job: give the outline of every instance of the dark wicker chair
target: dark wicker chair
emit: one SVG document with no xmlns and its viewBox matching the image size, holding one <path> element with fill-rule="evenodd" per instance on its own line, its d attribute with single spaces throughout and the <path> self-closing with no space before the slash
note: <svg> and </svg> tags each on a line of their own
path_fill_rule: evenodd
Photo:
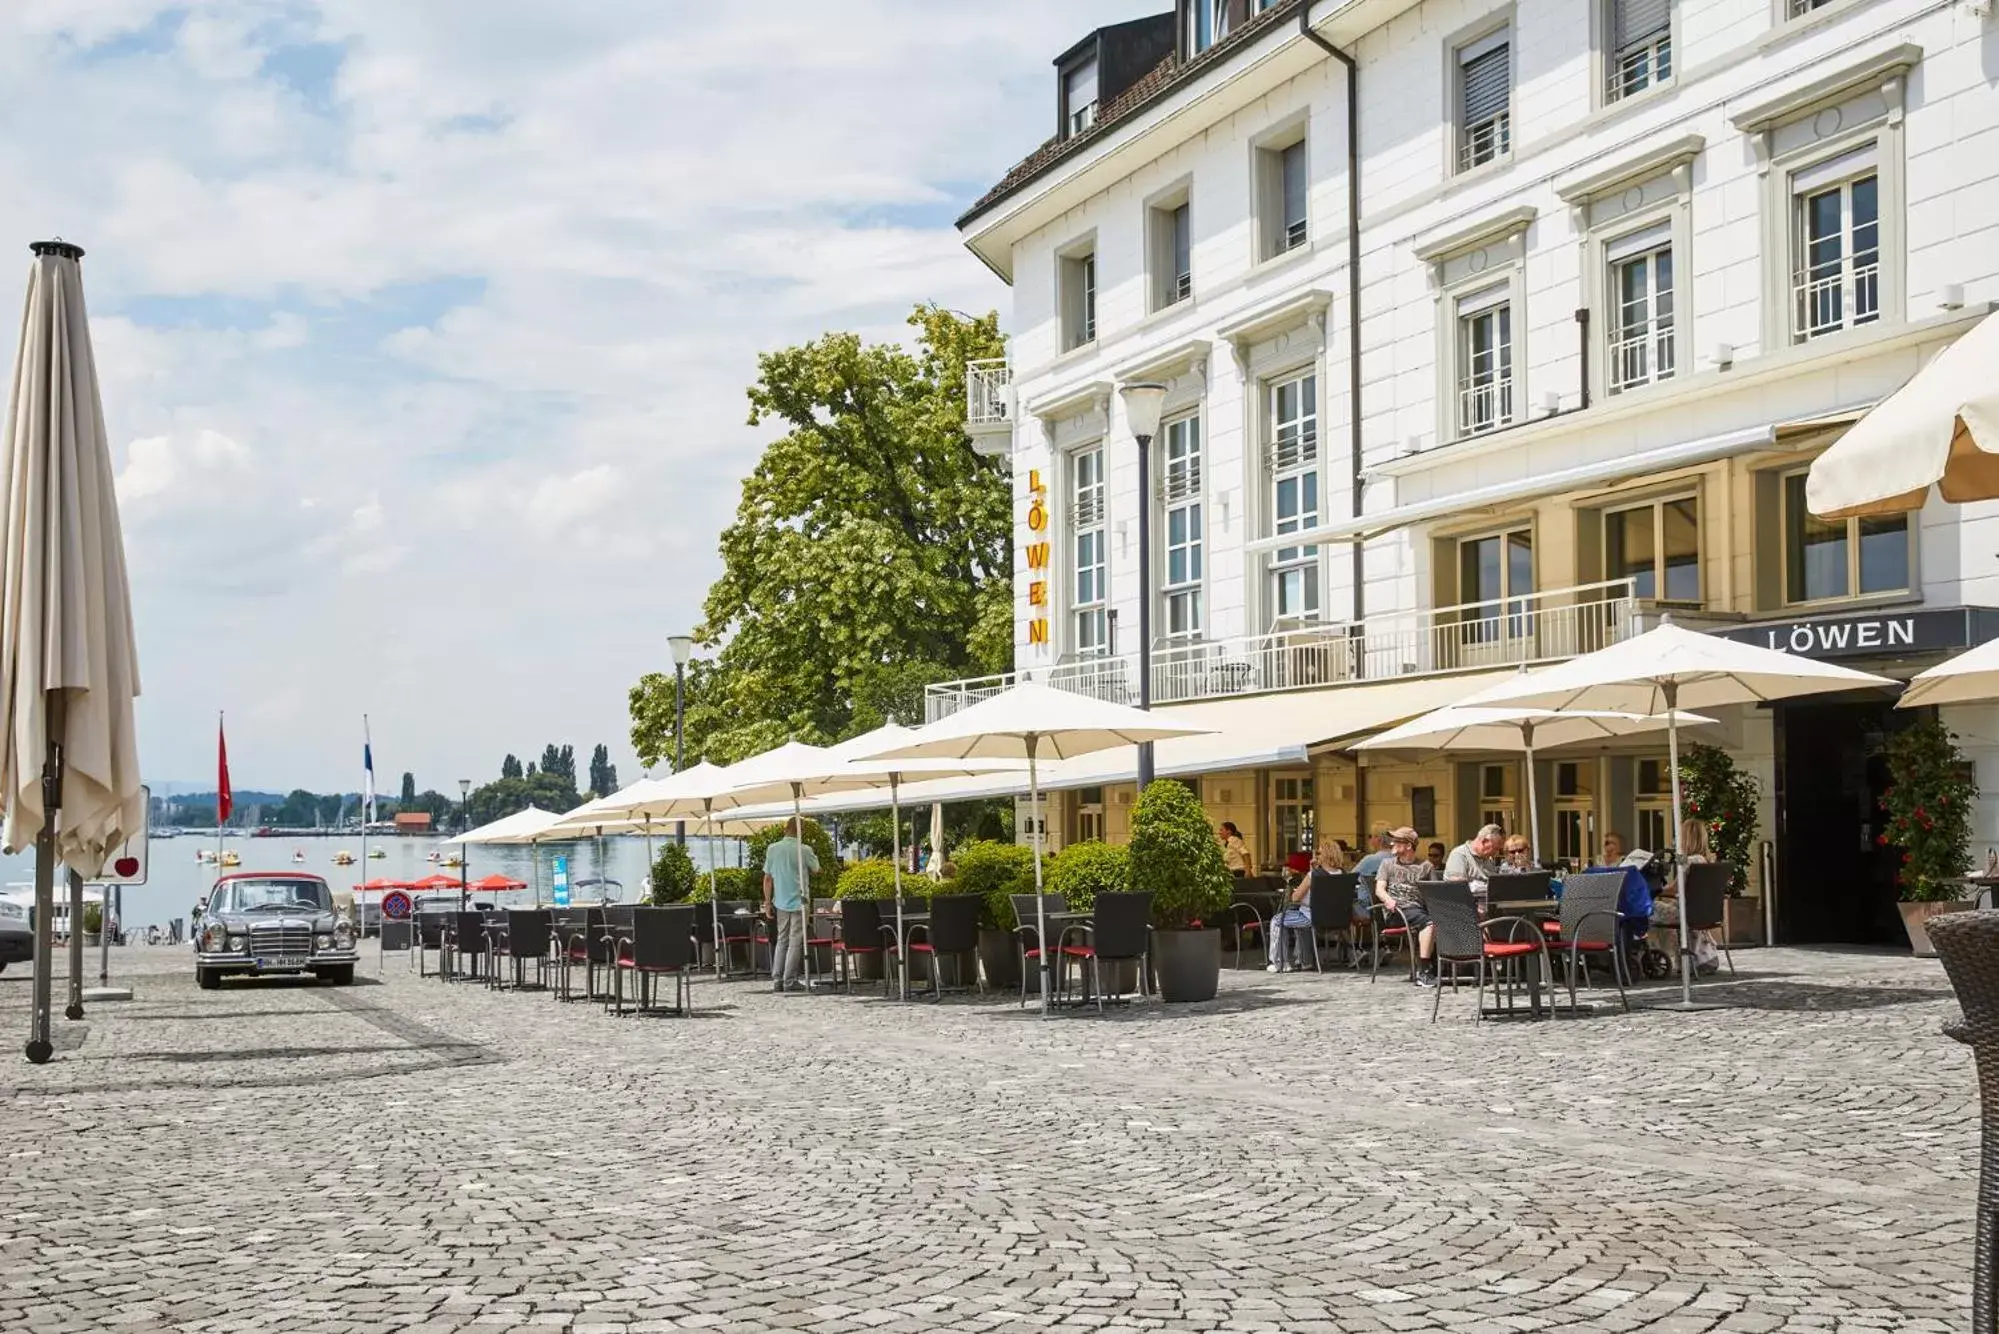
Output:
<svg viewBox="0 0 1999 1334">
<path fill-rule="evenodd" d="M 1042 956 L 1042 949 L 1037 923 L 1041 914 L 1067 913 L 1068 909 L 1066 896 L 1058 894 L 1041 894 L 1041 910 L 1037 913 L 1037 896 L 1032 894 L 1015 894 L 1009 896 L 1017 923 L 1014 934 L 1020 953 L 1020 1004 L 1023 1008 L 1027 1002 L 1029 976 L 1033 973 L 1038 991 Z"/>
<path fill-rule="evenodd" d="M 1066 981 L 1067 962 L 1077 960 L 1087 979 L 1086 997 L 1093 992 L 1100 1012 L 1107 1000 L 1102 985 L 1101 966 L 1107 962 L 1130 962 L 1136 965 L 1137 982 L 1142 994 L 1146 989 L 1150 962 L 1149 947 L 1151 939 L 1150 906 L 1153 896 L 1150 892 L 1111 892 L 1097 895 L 1092 905 L 1090 920 L 1065 927 L 1059 941 L 1060 984 Z"/>
<path fill-rule="evenodd" d="M 685 904 L 659 907 L 642 906 L 623 910 L 630 915 L 630 927 L 615 938 L 613 960 L 613 1012 L 621 1017 L 627 1013 L 624 1007 L 624 978 L 629 975 L 634 978 L 635 1013 L 665 1013 L 691 1017 L 691 974 L 698 965 L 694 932 L 695 906 Z M 657 979 L 670 975 L 675 981 L 675 1005 L 670 1009 L 660 1009 L 656 1004 Z"/>
<path fill-rule="evenodd" d="M 516 989 L 546 990 L 552 934 L 550 912 L 544 909 L 511 909 L 506 911 L 505 952 L 511 970 L 511 981 L 500 978 L 497 967 L 495 972 L 500 984 Z M 525 975 L 532 968 L 535 980 L 530 983 Z"/>
<path fill-rule="evenodd" d="M 461 911 L 452 913 L 445 933 L 448 946 L 444 975 L 453 980 L 482 978 L 481 961 L 488 957 L 487 924 L 483 913 L 476 911 Z"/>
<path fill-rule="evenodd" d="M 717 902 L 714 910 L 719 916 L 719 930 L 716 941 L 716 959 L 719 976 L 726 978 L 734 975 L 732 952 L 740 947 L 745 953 L 745 971 L 753 975 L 756 970 L 756 949 L 766 939 L 765 922 L 754 914 L 756 905 L 749 900 L 727 900 Z"/>
<path fill-rule="evenodd" d="M 984 906 L 984 896 L 977 894 L 936 895 L 930 902 L 928 922 L 911 924 L 907 929 L 906 957 L 926 956 L 929 960 L 931 984 L 927 994 L 934 998 L 942 998 L 941 962 L 946 958 L 957 958 L 962 969 L 964 959 L 971 959 L 975 987 L 983 995 L 984 983 L 976 962 L 978 943 L 979 918 Z M 902 960 L 906 951 L 897 950 L 896 956 Z"/>
<path fill-rule="evenodd" d="M 1399 945 L 1407 947 L 1409 979 L 1415 980 L 1418 966 L 1418 942 L 1403 912 L 1399 908 L 1381 903 L 1377 897 L 1371 904 L 1369 956 L 1371 982 L 1377 979 L 1384 948 L 1392 949 Z M 1426 886 L 1440 882 L 1424 882 Z"/>
<path fill-rule="evenodd" d="M 1454 981 L 1463 968 L 1473 968 L 1477 985 L 1477 1018 L 1484 1018 L 1484 989 L 1489 976 L 1493 982 L 1495 1003 L 1502 1002 L 1502 975 L 1511 975 L 1516 967 L 1546 966 L 1547 945 L 1539 923 L 1523 917 L 1501 917 L 1480 921 L 1474 894 L 1468 884 L 1459 880 L 1425 884 L 1425 907 L 1435 927 L 1434 956 L 1441 974 L 1433 1002 L 1433 1024 L 1441 1010 L 1442 971 L 1448 969 Z M 1503 993 L 1503 1003 L 1510 1014 L 1515 987 L 1507 986 Z M 1505 938 L 1494 940 L 1492 934 L 1503 927 Z"/>
<path fill-rule="evenodd" d="M 1354 873 L 1323 873 L 1311 875 L 1306 905 L 1312 926 L 1306 934 L 1312 950 L 1314 971 L 1323 972 L 1320 942 L 1321 935 L 1331 934 L 1350 943 L 1352 939 L 1353 910 L 1360 878 Z"/>
<path fill-rule="evenodd" d="M 1999 911 L 1967 911 L 1932 917 L 1925 928 L 1942 962 L 1962 1011 L 1960 1018 L 1944 1023 L 1944 1034 L 1972 1048 L 1981 1104 L 1981 1146 L 1979 1188 L 1975 1209 L 1975 1241 L 1971 1329 L 1984 1333 L 1999 1326 Z"/>
<path fill-rule="evenodd" d="M 888 993 L 889 971 L 885 958 L 889 939 L 893 933 L 893 925 L 883 925 L 883 901 L 847 898 L 840 900 L 840 933 L 832 947 L 837 983 L 852 991 L 853 970 L 855 959 L 872 959 L 881 964 L 884 994 Z"/>
<path fill-rule="evenodd" d="M 1731 976 L 1735 975 L 1735 967 L 1726 941 L 1725 920 L 1725 904 L 1733 867 L 1727 862 L 1694 862 L 1685 867 L 1685 883 L 1682 893 L 1681 910 L 1688 938 L 1699 932 L 1709 933 L 1726 960 Z M 1677 929 L 1671 933 L 1676 955 L 1681 937 Z"/>
<path fill-rule="evenodd" d="M 415 914 L 415 931 L 417 962 L 420 976 L 444 975 L 448 932 L 451 913 L 444 911 L 426 911 Z M 426 952 L 435 952 L 438 957 L 436 970 L 427 968 Z"/>
<path fill-rule="evenodd" d="M 1288 895 L 1281 890 L 1274 894 L 1255 888 L 1252 880 L 1245 878 L 1236 881 L 1224 926 L 1232 934 L 1237 968 L 1243 967 L 1244 941 L 1246 936 L 1254 936 L 1260 947 L 1267 944 L 1271 918 L 1285 908 Z"/>
<path fill-rule="evenodd" d="M 599 969 L 608 969 L 611 964 L 611 940 L 604 929 L 604 909 L 596 907 L 560 910 L 565 914 L 561 927 L 563 945 L 559 956 L 558 997 L 565 1001 L 578 999 L 573 986 L 573 973 L 580 966 L 585 972 L 585 985 L 581 999 L 599 999 L 601 995 L 597 988 L 596 976 Z"/>
<path fill-rule="evenodd" d="M 1617 907 L 1624 880 L 1622 871 L 1575 873 L 1566 878 L 1560 904 L 1560 918 L 1557 930 L 1547 935 L 1547 946 L 1564 956 L 1571 1011 L 1577 1010 L 1576 975 L 1580 968 L 1587 980 L 1588 959 L 1608 956 L 1624 1010 L 1629 1011 L 1625 952 L 1621 946 L 1622 920 Z M 1552 923 L 1542 922 L 1544 930 Z"/>
</svg>

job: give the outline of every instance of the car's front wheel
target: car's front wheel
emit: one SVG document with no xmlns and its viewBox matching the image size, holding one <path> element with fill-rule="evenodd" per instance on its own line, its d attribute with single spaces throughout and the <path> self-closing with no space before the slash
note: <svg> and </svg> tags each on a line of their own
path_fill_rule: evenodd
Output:
<svg viewBox="0 0 1999 1334">
<path fill-rule="evenodd" d="M 205 968 L 196 968 L 196 979 L 199 988 L 205 990 L 214 990 L 219 988 L 221 983 L 221 975 L 214 970 Z"/>
<path fill-rule="evenodd" d="M 315 970 L 316 974 L 322 981 L 338 986 L 352 985 L 356 968 L 351 964 Z"/>
</svg>

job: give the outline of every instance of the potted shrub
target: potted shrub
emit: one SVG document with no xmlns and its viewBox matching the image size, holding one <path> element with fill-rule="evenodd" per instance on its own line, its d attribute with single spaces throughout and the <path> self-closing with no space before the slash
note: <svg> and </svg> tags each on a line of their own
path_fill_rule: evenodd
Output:
<svg viewBox="0 0 1999 1334">
<path fill-rule="evenodd" d="M 1132 889 L 1152 892 L 1153 941 L 1152 960 L 1162 999 L 1170 1003 L 1211 1000 L 1217 992 L 1221 959 L 1219 919 L 1226 912 L 1234 884 L 1200 802 L 1186 786 L 1169 778 L 1149 784 L 1133 809 L 1129 862 Z"/>
<path fill-rule="evenodd" d="M 1099 893 L 1128 891 L 1132 888 L 1129 848 L 1096 841 L 1085 841 L 1068 846 L 1045 866 L 1044 885 L 1047 893 L 1063 895 L 1070 911 L 1090 912 Z M 1135 963 L 1106 964 L 1103 980 L 1104 987 L 1117 991 L 1136 990 Z"/>
<path fill-rule="evenodd" d="M 981 895 L 985 905 L 981 915 L 979 954 L 988 985 L 996 989 L 1017 988 L 1020 983 L 1018 944 L 1013 930 L 1017 924 L 1009 896 L 1034 893 L 1033 850 L 1028 846 L 980 839 L 955 850 L 952 859 L 957 873 L 951 892 Z M 936 893 L 948 892 L 939 886 Z"/>
<path fill-rule="evenodd" d="M 884 921 L 892 924 L 895 881 L 895 866 L 888 859 L 873 859 L 849 865 L 840 872 L 835 897 L 883 901 L 884 905 Z M 878 981 L 882 974 L 882 957 L 878 954 L 854 955 L 850 960 L 858 980 Z M 905 891 L 909 890 L 915 877 L 905 876 Z M 930 882 L 923 880 L 922 884 L 926 889 Z"/>
<path fill-rule="evenodd" d="M 1952 734 L 1940 722 L 1928 719 L 1892 736 L 1886 745 L 1890 782 L 1881 804 L 1889 819 L 1878 842 L 1901 849 L 1901 864 L 1897 871 L 1901 913 L 1913 953 L 1919 957 L 1936 957 L 1924 925 L 1933 916 L 1970 908 L 1962 881 L 1970 861 L 1971 819 L 1978 788 Z"/>
<path fill-rule="evenodd" d="M 82 924 L 84 943 L 87 947 L 96 947 L 100 945 L 103 922 L 103 912 L 102 905 L 98 903 L 88 903 L 83 907 Z"/>
<path fill-rule="evenodd" d="M 672 840 L 667 840 L 661 848 L 652 866 L 649 879 L 651 888 L 650 903 L 657 907 L 686 902 L 695 890 L 697 876 L 692 860 L 685 847 Z"/>
</svg>

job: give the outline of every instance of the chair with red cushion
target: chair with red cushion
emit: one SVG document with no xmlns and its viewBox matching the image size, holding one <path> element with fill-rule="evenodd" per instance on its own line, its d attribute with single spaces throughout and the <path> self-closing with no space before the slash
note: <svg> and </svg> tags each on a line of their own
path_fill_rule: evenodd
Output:
<svg viewBox="0 0 1999 1334">
<path fill-rule="evenodd" d="M 840 931 L 832 945 L 837 981 L 848 990 L 852 990 L 853 970 L 856 959 L 880 964 L 884 994 L 888 991 L 889 971 L 884 958 L 894 928 L 884 924 L 880 900 L 840 899 Z"/>
<path fill-rule="evenodd" d="M 1042 959 L 1035 894 L 1015 894 L 1008 896 L 1017 922 L 1014 933 L 1020 953 L 1020 1005 L 1024 1007 L 1027 1000 L 1030 973 L 1038 979 Z M 1065 913 L 1069 911 L 1065 894 L 1044 894 L 1040 896 L 1043 913 L 1048 914 Z"/>
<path fill-rule="evenodd" d="M 715 944 L 718 975 L 726 979 L 734 974 L 732 950 L 740 947 L 745 953 L 745 972 L 756 972 L 756 949 L 765 937 L 763 920 L 754 915 L 755 905 L 749 900 L 727 900 L 717 902 L 714 908 L 717 923 Z"/>
<path fill-rule="evenodd" d="M 1468 883 L 1444 881 L 1424 885 L 1424 905 L 1434 925 L 1434 958 L 1440 970 L 1449 969 L 1454 980 L 1465 967 L 1475 970 L 1478 999 L 1477 1018 L 1484 1018 L 1484 993 L 1488 976 L 1492 980 L 1495 1002 L 1502 1001 L 1510 1013 L 1514 987 L 1501 988 L 1503 977 L 1518 983 L 1521 969 L 1547 965 L 1547 946 L 1537 922 L 1514 916 L 1479 921 L 1475 897 Z M 1441 978 L 1433 1004 L 1433 1024 L 1441 1010 Z"/>
<path fill-rule="evenodd" d="M 629 925 L 621 929 L 614 946 L 614 1013 L 623 1017 L 625 978 L 633 978 L 636 1005 L 633 1013 L 664 1013 L 691 1016 L 690 972 L 697 966 L 694 925 L 695 905 L 631 907 Z M 675 1006 L 661 1010 L 656 1003 L 657 979 L 669 976 L 675 981 Z"/>
<path fill-rule="evenodd" d="M 1134 964 L 1141 994 L 1146 990 L 1151 936 L 1150 907 L 1153 895 L 1149 892 L 1113 892 L 1096 895 L 1088 921 L 1067 925 L 1058 941 L 1058 986 L 1066 980 L 1067 964 L 1073 960 L 1086 972 L 1088 995 L 1093 993 L 1101 1014 L 1106 998 L 1102 984 L 1102 964 L 1109 962 Z"/>
<path fill-rule="evenodd" d="M 984 896 L 979 894 L 950 894 L 934 896 L 930 901 L 929 921 L 907 925 L 906 953 L 909 958 L 924 957 L 928 959 L 931 984 L 927 994 L 934 998 L 942 996 L 941 963 L 946 958 L 958 958 L 962 970 L 964 961 L 969 959 L 976 986 L 982 995 L 985 987 L 977 963 L 979 918 L 984 906 Z"/>
<path fill-rule="evenodd" d="M 1370 922 L 1370 981 L 1377 979 L 1384 943 L 1391 949 L 1398 945 L 1405 945 L 1408 951 L 1410 981 L 1415 979 L 1418 965 L 1416 933 L 1411 931 L 1406 918 L 1399 908 L 1381 903 L 1378 899 L 1371 905 Z"/>
<path fill-rule="evenodd" d="M 1548 938 L 1549 948 L 1559 952 L 1565 960 L 1571 1012 L 1577 1009 L 1576 976 L 1579 968 L 1588 981 L 1588 960 L 1608 956 L 1625 1011 L 1629 1011 L 1625 954 L 1619 944 L 1623 919 L 1617 908 L 1625 877 L 1621 871 L 1575 873 L 1566 878 L 1561 898 L 1558 936 Z"/>
</svg>

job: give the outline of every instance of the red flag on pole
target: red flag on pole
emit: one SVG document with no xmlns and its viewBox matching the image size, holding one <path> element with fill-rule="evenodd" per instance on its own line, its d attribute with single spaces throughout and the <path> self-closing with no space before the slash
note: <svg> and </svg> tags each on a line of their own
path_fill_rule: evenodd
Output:
<svg viewBox="0 0 1999 1334">
<path fill-rule="evenodd" d="M 218 722 L 218 778 L 217 801 L 218 827 L 227 822 L 233 810 L 233 796 L 231 788 L 225 736 L 220 718 Z"/>
</svg>

